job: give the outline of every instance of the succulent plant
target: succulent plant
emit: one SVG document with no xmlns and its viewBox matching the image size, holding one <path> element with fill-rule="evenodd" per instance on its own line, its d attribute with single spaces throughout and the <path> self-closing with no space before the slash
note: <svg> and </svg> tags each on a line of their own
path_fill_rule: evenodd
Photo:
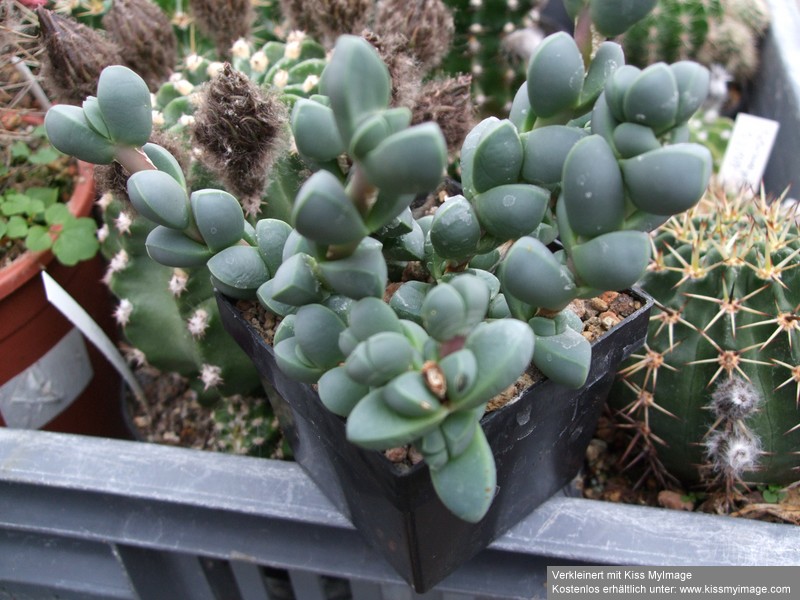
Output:
<svg viewBox="0 0 800 600">
<path fill-rule="evenodd" d="M 664 480 L 671 478 L 688 487 L 699 484 L 727 492 L 731 499 L 738 485 L 760 483 L 786 485 L 800 478 L 800 303 L 797 269 L 800 239 L 794 214 L 783 214 L 780 201 L 768 203 L 765 197 L 745 190 L 733 196 L 719 186 L 712 186 L 704 199 L 692 210 L 667 222 L 657 231 L 654 256 L 643 283 L 662 307 L 653 315 L 645 354 L 634 357 L 622 372 L 623 378 L 612 397 L 621 425 L 631 429 L 633 442 L 627 456 L 647 460 L 651 469 Z"/>
<path fill-rule="evenodd" d="M 165 148 L 149 143 L 151 99 L 138 75 L 123 67 L 108 67 L 100 78 L 97 95 L 80 107 L 56 106 L 47 113 L 46 127 L 53 143 L 63 151 L 100 163 L 118 161 L 128 170 L 127 192 L 136 211 L 156 224 L 146 239 L 148 254 L 159 263 L 181 269 L 207 267 L 214 287 L 233 299 L 255 299 L 281 320 L 272 342 L 277 363 L 292 379 L 317 384 L 323 405 L 346 419 L 349 440 L 374 450 L 412 443 L 426 458 L 437 493 L 456 516 L 477 522 L 489 508 L 495 488 L 494 461 L 479 423 L 489 400 L 516 381 L 531 361 L 554 380 L 577 389 L 585 380 L 592 351 L 568 305 L 572 299 L 632 286 L 642 276 L 650 255 L 649 229 L 697 202 L 709 180 L 712 156 L 705 148 L 685 142 L 686 121 L 705 99 L 708 71 L 695 63 L 659 64 L 644 70 L 625 66 L 620 46 L 603 44 L 587 70 L 576 42 L 566 33 L 545 39 L 530 62 L 527 82 L 518 91 L 510 119 L 487 118 L 467 135 L 461 151 L 462 194 L 450 197 L 432 214 L 414 220 L 409 207 L 416 196 L 438 188 L 447 164 L 447 144 L 435 123 L 412 124 L 409 108 L 391 106 L 392 83 L 388 69 L 373 46 L 361 37 L 341 35 L 320 78 L 318 93 L 294 101 L 290 123 L 296 149 L 313 174 L 302 183 L 293 202 L 288 222 L 267 217 L 250 226 L 236 197 L 221 189 L 187 189 L 178 161 Z M 563 248 L 548 247 L 559 235 Z"/>
<path fill-rule="evenodd" d="M 620 39 L 630 63 L 642 66 L 658 61 L 695 60 L 709 66 L 719 63 L 736 81 L 743 82 L 751 78 L 758 66 L 758 47 L 760 39 L 769 23 L 769 11 L 767 3 L 761 0 L 661 0 L 653 11 L 644 19 L 630 28 Z"/>
</svg>

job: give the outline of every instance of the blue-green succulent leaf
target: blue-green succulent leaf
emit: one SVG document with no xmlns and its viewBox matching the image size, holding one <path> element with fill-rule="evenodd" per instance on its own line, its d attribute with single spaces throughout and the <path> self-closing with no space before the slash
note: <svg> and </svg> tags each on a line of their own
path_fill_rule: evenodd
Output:
<svg viewBox="0 0 800 600">
<path fill-rule="evenodd" d="M 128 179 L 127 186 L 128 195 L 136 211 L 149 220 L 157 224 L 167 227 L 180 230 L 186 229 L 191 222 L 189 198 L 186 191 L 169 173 L 153 170 L 143 170 L 132 174 Z"/>
<path fill-rule="evenodd" d="M 411 111 L 405 107 L 399 107 L 378 112 L 363 121 L 354 134 L 350 144 L 349 153 L 357 159 L 362 160 L 383 141 L 391 135 L 408 127 L 411 121 Z"/>
<path fill-rule="evenodd" d="M 664 63 L 655 63 L 644 69 L 633 81 L 627 90 L 623 102 L 623 109 L 626 121 L 644 125 L 653 129 L 657 132 L 661 132 L 675 125 L 679 102 L 679 92 L 673 71 Z"/>
<path fill-rule="evenodd" d="M 612 149 L 600 135 L 593 135 L 579 141 L 568 154 L 564 167 L 563 195 L 570 226 L 578 235 L 593 236 L 619 229 L 625 213 L 625 199 L 622 175 Z"/>
<path fill-rule="evenodd" d="M 513 244 L 500 268 L 499 277 L 503 285 L 504 293 L 510 294 L 527 304 L 552 310 L 560 310 L 576 297 L 576 284 L 572 275 L 553 255 L 547 247 L 535 238 L 523 237 Z"/>
<path fill-rule="evenodd" d="M 530 59 L 527 74 L 528 96 L 534 112 L 540 117 L 548 118 L 575 106 L 580 99 L 585 74 L 584 65 L 580 51 L 573 37 L 563 31 L 546 37 L 537 47 Z"/>
<path fill-rule="evenodd" d="M 465 315 L 465 325 L 470 328 L 482 321 L 485 317 L 491 295 L 491 287 L 492 283 L 488 278 L 468 272 L 464 272 L 456 275 L 446 282 L 455 289 L 463 299 L 466 310 Z M 487 273 L 486 275 L 494 277 Z"/>
<path fill-rule="evenodd" d="M 296 146 L 301 155 L 320 162 L 326 162 L 334 159 L 345 151 L 345 145 L 341 138 L 332 109 L 315 101 L 300 98 L 295 104 L 292 112 L 291 123 Z"/>
<path fill-rule="evenodd" d="M 650 258 L 650 241 L 647 233 L 638 231 L 615 231 L 594 238 L 572 248 L 572 258 L 575 269 L 583 285 L 604 290 L 623 290 L 632 286 L 643 276 Z"/>
<path fill-rule="evenodd" d="M 345 258 L 319 263 L 320 273 L 327 285 L 335 292 L 356 300 L 369 296 L 382 297 L 388 280 L 388 270 L 381 251 L 382 247 L 380 243 L 371 238 L 364 238 L 353 254 Z"/>
<path fill-rule="evenodd" d="M 647 15 L 657 3 L 657 0 L 590 0 L 590 15 L 593 24 L 602 35 L 608 37 L 614 37 L 623 33 Z"/>
<path fill-rule="evenodd" d="M 355 302 L 352 306 L 349 313 L 349 330 L 358 341 L 363 341 L 377 333 L 387 331 L 402 333 L 402 328 L 400 320 L 391 307 L 377 297 L 366 297 Z"/>
<path fill-rule="evenodd" d="M 369 387 L 355 382 L 347 374 L 343 366 L 337 366 L 323 374 L 318 380 L 318 391 L 320 399 L 325 407 L 336 415 L 347 417 L 359 401 L 369 393 Z"/>
<path fill-rule="evenodd" d="M 449 198 L 438 208 L 434 216 L 430 232 L 430 240 L 437 254 L 443 258 L 460 261 L 465 259 L 475 254 L 481 234 L 480 223 L 471 204 L 463 196 L 457 195 Z"/>
<path fill-rule="evenodd" d="M 101 113 L 97 98 L 93 96 L 88 96 L 82 104 L 84 115 L 89 126 L 99 135 L 110 140 L 110 133 Z"/>
<path fill-rule="evenodd" d="M 687 143 L 673 145 L 657 149 L 620 162 L 625 183 L 630 199 L 640 210 L 657 215 L 674 215 L 689 209 L 699 201 L 706 189 L 712 172 L 713 162 L 710 151 L 705 147 L 698 144 Z"/>
<path fill-rule="evenodd" d="M 640 68 L 630 65 L 623 65 L 607 78 L 603 95 L 613 118 L 619 122 L 623 122 L 627 120 L 624 108 L 625 96 L 632 85 L 642 72 Z"/>
<path fill-rule="evenodd" d="M 707 68 L 693 61 L 679 61 L 669 66 L 676 80 L 679 92 L 679 104 L 676 119 L 676 123 L 685 123 L 702 105 L 708 96 L 710 83 L 710 73 Z"/>
<path fill-rule="evenodd" d="M 486 231 L 500 240 L 512 240 L 530 234 L 541 222 L 549 203 L 550 193 L 542 187 L 526 184 L 510 184 L 496 187 L 478 195 L 473 200 L 474 206 L 480 222 Z"/>
<path fill-rule="evenodd" d="M 478 139 L 469 142 L 474 144 L 466 158 L 462 155 L 461 163 L 464 192 L 469 196 L 485 191 L 497 186 L 517 182 L 523 161 L 522 143 L 517 130 L 510 120 L 499 120 L 491 118 L 481 122 Z"/>
<path fill-rule="evenodd" d="M 528 96 L 527 83 L 523 83 L 516 92 L 509 114 L 509 119 L 520 132 L 529 130 L 535 118 Z"/>
<path fill-rule="evenodd" d="M 553 188 L 561 182 L 564 162 L 568 154 L 577 142 L 586 136 L 586 132 L 580 129 L 563 125 L 552 125 L 535 129 L 523 135 L 524 157 L 521 174 L 523 179 L 527 182 Z"/>
<path fill-rule="evenodd" d="M 567 328 L 561 332 L 550 336 L 541 335 L 537 336 L 536 346 L 533 357 L 533 362 L 544 375 L 560 384 L 573 389 L 580 388 L 585 382 L 589 372 L 592 352 L 590 342 L 579 333 L 570 328 Z"/>
<path fill-rule="evenodd" d="M 151 95 L 147 85 L 141 77 L 129 68 L 117 64 L 103 69 L 98 80 L 97 95 L 98 104 L 111 139 L 118 144 L 140 147 L 147 143 L 152 132 L 152 112 Z"/>
<path fill-rule="evenodd" d="M 389 304 L 396 314 L 403 319 L 408 319 L 418 323 L 422 323 L 422 307 L 424 299 L 433 286 L 433 284 L 413 280 L 404 283 L 395 291 L 390 300 Z"/>
<path fill-rule="evenodd" d="M 176 158 L 168 151 L 160 145 L 153 143 L 147 143 L 141 149 L 159 171 L 166 172 L 174 178 L 183 188 L 187 188 L 185 177 L 182 169 Z"/>
<path fill-rule="evenodd" d="M 306 359 L 299 350 L 297 341 L 293 336 L 282 341 L 274 346 L 274 352 L 277 365 L 286 375 L 295 380 L 304 383 L 316 383 L 326 370 L 315 366 Z"/>
<path fill-rule="evenodd" d="M 193 192 L 190 198 L 190 202 L 195 223 L 205 242 L 214 253 L 240 241 L 244 234 L 244 214 L 241 206 L 234 196 L 222 190 L 205 189 Z"/>
<path fill-rule="evenodd" d="M 345 323 L 331 310 L 319 304 L 309 304 L 299 308 L 296 314 L 295 325 L 295 337 L 299 346 L 303 353 L 314 365 L 330 369 L 342 362 L 345 358 L 338 345 L 339 336 L 345 328 Z"/>
<path fill-rule="evenodd" d="M 435 123 L 423 123 L 400 131 L 389 136 L 363 158 L 362 165 L 369 181 L 378 188 L 385 188 L 397 194 L 413 194 L 427 192 L 436 188 L 442 179 L 447 162 L 447 148 L 442 132 Z"/>
<path fill-rule="evenodd" d="M 383 450 L 404 445 L 424 436 L 429 432 L 436 428 L 447 415 L 447 410 L 440 410 L 426 416 L 414 418 L 401 415 L 389 407 L 383 399 L 382 389 L 377 389 L 366 395 L 353 409 L 347 419 L 346 431 L 347 439 L 353 443 L 368 449 Z"/>
<path fill-rule="evenodd" d="M 292 212 L 292 220 L 297 231 L 305 237 L 319 244 L 330 245 L 341 245 L 355 242 L 366 236 L 368 232 L 358 212 L 338 178 L 328 171 L 320 170 L 313 174 L 300 188 Z"/>
<path fill-rule="evenodd" d="M 255 298 L 256 291 L 263 283 L 269 279 L 269 272 L 255 247 L 242 245 L 228 247 L 213 256 L 207 263 L 214 285 L 225 294 L 233 298 Z"/>
<path fill-rule="evenodd" d="M 533 354 L 535 339 L 532 331 L 527 323 L 514 319 L 504 319 L 495 321 L 481 323 L 467 336 L 464 348 L 471 350 L 475 357 L 478 367 L 478 374 L 474 385 L 459 398 L 459 407 L 476 407 L 488 401 L 511 385 L 524 373 L 530 362 Z"/>
<path fill-rule="evenodd" d="M 450 460 L 441 468 L 431 469 L 431 478 L 437 495 L 448 509 L 461 519 L 475 524 L 484 517 L 494 497 L 496 484 L 496 471 L 492 453 L 482 429 L 476 427 L 471 441 L 466 450 L 457 457 Z"/>
<path fill-rule="evenodd" d="M 341 138 L 347 148 L 351 138 L 362 121 L 374 112 L 387 108 L 391 97 L 391 80 L 388 69 L 379 56 L 376 50 L 363 38 L 352 35 L 342 35 L 337 39 L 332 59 L 323 72 L 319 86 L 320 93 L 328 97 L 335 117 Z"/>
<path fill-rule="evenodd" d="M 583 85 L 580 101 L 581 106 L 592 102 L 593 104 L 604 88 L 606 79 L 615 71 L 625 64 L 625 57 L 621 46 L 615 42 L 607 41 L 600 44 L 589 66 Z"/>
<path fill-rule="evenodd" d="M 630 158 L 646 152 L 660 148 L 661 144 L 654 132 L 652 128 L 646 126 L 628 122 L 617 125 L 613 132 L 613 145 L 621 158 Z"/>
<path fill-rule="evenodd" d="M 413 365 L 416 357 L 416 353 L 410 342 L 402 333 L 390 332 L 380 332 L 359 343 L 346 359 L 345 366 L 347 374 L 355 381 L 364 385 L 373 386 L 380 386 L 402 373 L 409 370 Z"/>
<path fill-rule="evenodd" d="M 256 223 L 255 230 L 255 235 L 258 249 L 261 254 L 262 258 L 272 274 L 276 272 L 283 260 L 283 249 L 288 238 L 292 230 L 290 225 L 284 221 L 276 219 L 261 219 Z"/>
<path fill-rule="evenodd" d="M 403 373 L 393 379 L 383 387 L 383 398 L 387 405 L 402 416 L 415 418 L 427 416 L 441 410 L 441 403 L 427 386 L 421 372 L 416 370 Z"/>
<path fill-rule="evenodd" d="M 591 125 L 590 129 L 593 134 L 601 135 L 610 145 L 613 145 L 613 135 L 615 130 L 619 123 L 608 104 L 605 91 L 598 97 L 591 114 Z"/>
<path fill-rule="evenodd" d="M 438 363 L 444 375 L 447 386 L 447 396 L 453 407 L 460 407 L 460 401 L 468 395 L 478 378 L 478 364 L 474 354 L 471 350 L 464 348 L 446 356 Z"/>
<path fill-rule="evenodd" d="M 479 420 L 482 414 L 476 414 L 477 411 L 457 411 L 452 413 L 444 420 L 439 429 L 441 430 L 445 439 L 448 453 L 451 460 L 459 456 L 467 450 L 471 443 L 475 433 L 475 429 L 479 426 Z"/>
<path fill-rule="evenodd" d="M 182 232 L 162 226 L 157 226 L 148 234 L 145 244 L 148 255 L 157 262 L 166 266 L 182 268 L 204 266 L 213 254 L 206 246 L 188 238 Z"/>
<path fill-rule="evenodd" d="M 109 164 L 115 160 L 115 146 L 111 141 L 100 135 L 90 126 L 82 108 L 75 106 L 59 104 L 49 109 L 46 115 L 44 124 L 48 138 L 54 147 L 64 154 L 72 155 L 80 160 L 94 164 Z"/>
<path fill-rule="evenodd" d="M 430 290 L 424 300 L 421 311 L 424 326 L 427 332 L 435 339 L 439 341 L 445 341 L 466 333 L 469 326 L 466 318 L 467 310 L 465 300 L 456 288 L 446 283 L 441 283 Z"/>
<path fill-rule="evenodd" d="M 279 302 L 295 306 L 300 306 L 320 301 L 324 295 L 324 291 L 315 273 L 315 261 L 310 255 L 300 253 L 292 256 L 282 263 L 275 273 L 272 286 L 273 298 Z"/>
<path fill-rule="evenodd" d="M 286 322 L 286 316 L 292 316 L 297 312 L 298 307 L 277 301 L 274 297 L 274 279 L 270 279 L 262 284 L 256 292 L 256 297 L 261 305 L 273 314 L 284 317 L 282 323 Z"/>
</svg>

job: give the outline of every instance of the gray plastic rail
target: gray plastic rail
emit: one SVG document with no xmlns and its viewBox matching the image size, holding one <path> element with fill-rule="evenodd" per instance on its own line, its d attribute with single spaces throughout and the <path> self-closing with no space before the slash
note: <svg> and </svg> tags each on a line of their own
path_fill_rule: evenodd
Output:
<svg viewBox="0 0 800 600">
<path fill-rule="evenodd" d="M 295 464 L 126 441 L 0 428 L 0 598 L 188 600 L 352 599 L 357 600 L 456 600 L 546 598 L 546 566 L 575 564 L 680 565 L 716 564 L 736 565 L 800 564 L 800 531 L 798 527 L 561 497 L 551 499 L 490 547 L 426 595 L 415 595 L 380 557 L 369 549 L 344 516 L 340 515 Z"/>
</svg>

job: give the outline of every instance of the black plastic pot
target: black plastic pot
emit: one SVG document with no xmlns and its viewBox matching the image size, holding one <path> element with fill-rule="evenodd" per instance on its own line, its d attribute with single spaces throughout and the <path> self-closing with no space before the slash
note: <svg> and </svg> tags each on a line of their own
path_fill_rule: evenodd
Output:
<svg viewBox="0 0 800 600">
<path fill-rule="evenodd" d="M 257 331 L 247 323 L 231 300 L 218 293 L 217 298 L 224 326 L 254 361 L 297 461 L 335 505 L 348 516 L 359 531 L 419 593 L 430 589 L 572 480 L 581 467 L 587 445 L 591 439 L 619 363 L 644 344 L 652 299 L 637 289 L 633 293 L 644 306 L 593 344 L 593 360 L 586 386 L 578 390 L 570 390 L 545 379 L 528 388 L 516 401 L 486 415 L 481 423 L 494 453 L 497 471 L 497 492 L 487 515 L 477 524 L 466 523 L 450 513 L 436 496 L 424 463 L 402 471 L 378 452 L 361 449 L 345 440 L 345 421 L 324 409 L 313 387 L 290 380 L 276 366 L 272 349 Z"/>
</svg>

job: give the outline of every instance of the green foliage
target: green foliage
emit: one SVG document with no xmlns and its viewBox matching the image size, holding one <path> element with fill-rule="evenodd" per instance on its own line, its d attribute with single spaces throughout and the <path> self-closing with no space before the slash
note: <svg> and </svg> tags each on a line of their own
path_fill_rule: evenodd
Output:
<svg viewBox="0 0 800 600">
<path fill-rule="evenodd" d="M 390 106 L 392 85 L 387 68 L 367 40 L 349 35 L 339 37 L 316 94 L 293 100 L 291 123 L 299 159 L 313 173 L 294 187 L 287 223 L 268 218 L 250 226 L 235 203 L 220 189 L 188 191 L 171 161 L 151 147 L 163 171 L 144 167 L 128 179 L 128 192 L 138 212 L 160 224 L 148 235 L 148 253 L 167 264 L 205 260 L 213 285 L 231 297 L 255 299 L 281 319 L 274 338 L 274 354 L 281 370 L 298 381 L 318 384 L 322 404 L 346 419 L 348 439 L 372 450 L 412 444 L 426 457 L 438 495 L 462 520 L 477 521 L 488 511 L 495 488 L 494 462 L 479 422 L 489 401 L 514 383 L 532 362 L 560 384 L 578 388 L 585 383 L 592 349 L 564 309 L 573 300 L 609 288 L 629 288 L 643 273 L 651 249 L 642 222 L 676 213 L 701 197 L 711 159 L 694 145 L 670 145 L 672 133 L 688 119 L 696 95 L 704 94 L 702 71 L 662 66 L 644 73 L 632 67 L 617 79 L 623 58 L 618 46 L 608 44 L 587 67 L 574 40 L 563 34 L 548 38 L 534 57 L 516 100 L 515 119 L 486 118 L 465 139 L 461 154 L 462 194 L 447 198 L 433 215 L 415 219 L 410 209 L 415 196 L 433 191 L 441 181 L 449 158 L 443 134 L 435 123 L 410 124 L 409 110 Z M 660 171 L 682 181 L 678 191 L 657 188 L 647 199 L 637 196 L 637 182 Z M 625 124 L 649 130 L 657 148 L 620 133 L 624 154 L 614 145 L 615 130 Z M 666 110 L 651 111 L 648 103 L 660 93 L 668 99 Z M 558 233 L 564 249 L 548 247 Z M 179 98 L 164 92 L 167 107 Z M 402 271 L 420 274 L 403 282 Z"/>
<path fill-rule="evenodd" d="M 0 249 L 3 253 L 16 245 L 33 252 L 51 250 L 58 261 L 68 267 L 96 256 L 99 246 L 96 235 L 96 223 L 91 217 L 76 217 L 65 204 L 74 186 L 73 176 L 74 170 L 70 170 L 71 160 L 48 143 L 43 129 L 39 127 L 31 130 L 29 137 L 10 143 L 3 153 L 3 162 L 0 166 Z"/>
</svg>

